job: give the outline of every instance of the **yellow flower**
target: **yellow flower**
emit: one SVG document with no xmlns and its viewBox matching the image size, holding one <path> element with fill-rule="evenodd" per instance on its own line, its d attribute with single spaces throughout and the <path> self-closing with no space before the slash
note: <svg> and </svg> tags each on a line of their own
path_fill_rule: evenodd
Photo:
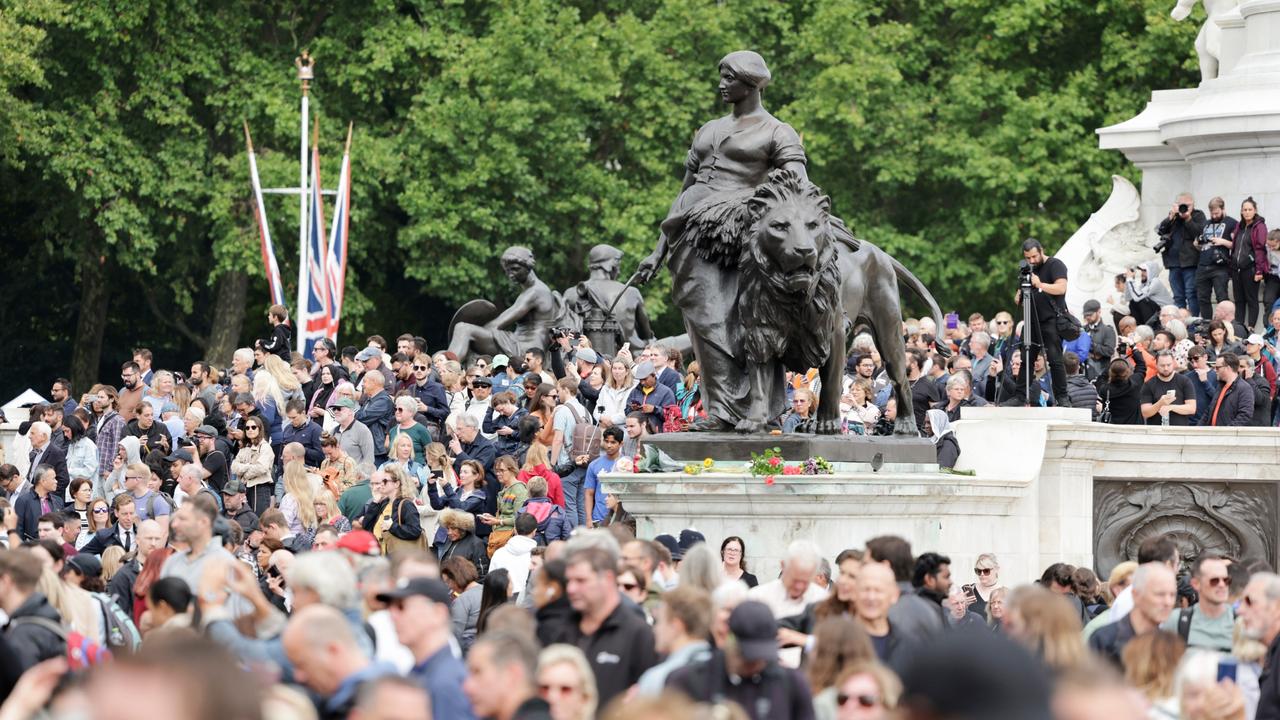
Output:
<svg viewBox="0 0 1280 720">
<path fill-rule="evenodd" d="M 710 468 L 713 466 L 714 462 L 712 458 L 709 457 L 703 460 L 703 466 L 706 468 Z"/>
</svg>

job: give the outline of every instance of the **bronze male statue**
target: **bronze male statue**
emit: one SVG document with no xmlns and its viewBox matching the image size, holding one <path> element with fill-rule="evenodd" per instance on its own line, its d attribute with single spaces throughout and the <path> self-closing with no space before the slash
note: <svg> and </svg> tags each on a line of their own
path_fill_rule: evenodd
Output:
<svg viewBox="0 0 1280 720">
<path fill-rule="evenodd" d="M 589 278 L 564 292 L 564 299 L 567 309 L 577 317 L 579 328 L 590 340 L 594 349 L 608 357 L 613 357 L 624 342 L 629 342 L 632 348 L 640 348 L 652 341 L 654 336 L 644 306 L 643 298 L 639 290 L 618 281 L 622 251 L 608 244 L 598 244 L 591 248 L 588 257 Z"/>
<path fill-rule="evenodd" d="M 520 293 L 510 307 L 500 313 L 486 300 L 473 300 L 458 311 L 451 326 L 450 348 L 464 363 L 471 354 L 505 354 L 513 358 L 522 357 L 525 350 L 532 347 L 543 348 L 549 344 L 552 329 L 564 319 L 564 304 L 562 298 L 539 279 L 534 271 L 535 261 L 532 251 L 524 247 L 512 246 L 501 255 L 501 266 L 510 281 L 520 289 Z"/>
</svg>

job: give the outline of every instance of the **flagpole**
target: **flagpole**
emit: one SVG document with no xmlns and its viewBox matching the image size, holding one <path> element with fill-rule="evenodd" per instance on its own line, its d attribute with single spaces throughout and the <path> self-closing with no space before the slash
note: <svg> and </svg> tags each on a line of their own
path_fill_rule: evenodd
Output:
<svg viewBox="0 0 1280 720">
<path fill-rule="evenodd" d="M 299 267 L 298 276 L 297 299 L 293 314 L 297 352 L 301 354 L 304 350 L 304 339 L 299 324 L 306 307 L 306 294 L 309 282 L 308 265 L 308 202 L 309 198 L 308 171 L 309 85 L 314 76 L 313 68 L 314 61 L 305 49 L 295 61 L 301 86 L 300 151 L 300 195 Z"/>
</svg>

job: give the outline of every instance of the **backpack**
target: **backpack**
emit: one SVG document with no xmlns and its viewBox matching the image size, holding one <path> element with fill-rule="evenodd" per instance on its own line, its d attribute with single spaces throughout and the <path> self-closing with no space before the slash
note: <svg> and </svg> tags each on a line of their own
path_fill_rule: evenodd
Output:
<svg viewBox="0 0 1280 720">
<path fill-rule="evenodd" d="M 91 594 L 95 597 L 102 607 L 106 640 L 108 647 L 115 651 L 122 651 L 126 653 L 131 653 L 137 650 L 141 643 L 140 633 L 132 620 L 120 607 L 110 595 L 95 592 Z"/>
<path fill-rule="evenodd" d="M 574 406 L 565 404 L 575 419 L 575 425 L 572 436 L 572 442 L 570 452 L 571 457 L 575 458 L 581 455 L 586 455 L 590 458 L 594 458 L 599 454 L 602 437 L 602 432 L 598 426 L 592 423 L 590 417 L 580 415 Z"/>
<path fill-rule="evenodd" d="M 169 510 L 168 514 L 172 515 L 176 508 L 176 503 L 171 496 L 165 493 L 157 491 L 152 491 L 147 500 L 148 519 L 155 519 L 156 499 L 158 497 L 164 500 L 167 504 Z"/>
<path fill-rule="evenodd" d="M 533 537 L 541 548 L 549 544 L 546 533 L 552 519 L 559 518 L 563 521 L 564 515 L 564 510 L 553 503 L 536 503 L 530 504 L 526 500 L 526 504 L 518 511 L 529 514 L 539 521 Z"/>
<path fill-rule="evenodd" d="M 70 671 L 83 670 L 106 663 L 112 656 L 111 651 L 80 633 L 47 618 L 36 616 L 26 616 L 11 619 L 10 625 L 28 624 L 44 628 L 54 633 L 66 643 L 66 657 Z"/>
</svg>

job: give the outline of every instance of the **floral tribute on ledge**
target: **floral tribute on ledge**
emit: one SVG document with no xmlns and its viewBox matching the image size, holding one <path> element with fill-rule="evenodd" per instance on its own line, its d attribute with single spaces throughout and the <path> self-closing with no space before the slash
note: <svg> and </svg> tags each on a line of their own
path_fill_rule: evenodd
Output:
<svg viewBox="0 0 1280 720">
<path fill-rule="evenodd" d="M 747 469 L 753 477 L 763 477 L 766 485 L 775 485 L 776 475 L 792 476 L 797 475 L 827 475 L 835 473 L 832 465 L 824 458 L 820 456 L 810 457 L 799 463 L 787 463 L 781 453 L 780 448 L 775 447 L 767 449 L 762 453 L 751 453 L 751 461 L 747 465 Z M 712 458 L 707 458 L 701 463 L 692 463 L 684 465 L 684 473 L 691 475 L 720 472 L 741 472 L 741 467 L 725 468 L 717 467 Z"/>
</svg>

